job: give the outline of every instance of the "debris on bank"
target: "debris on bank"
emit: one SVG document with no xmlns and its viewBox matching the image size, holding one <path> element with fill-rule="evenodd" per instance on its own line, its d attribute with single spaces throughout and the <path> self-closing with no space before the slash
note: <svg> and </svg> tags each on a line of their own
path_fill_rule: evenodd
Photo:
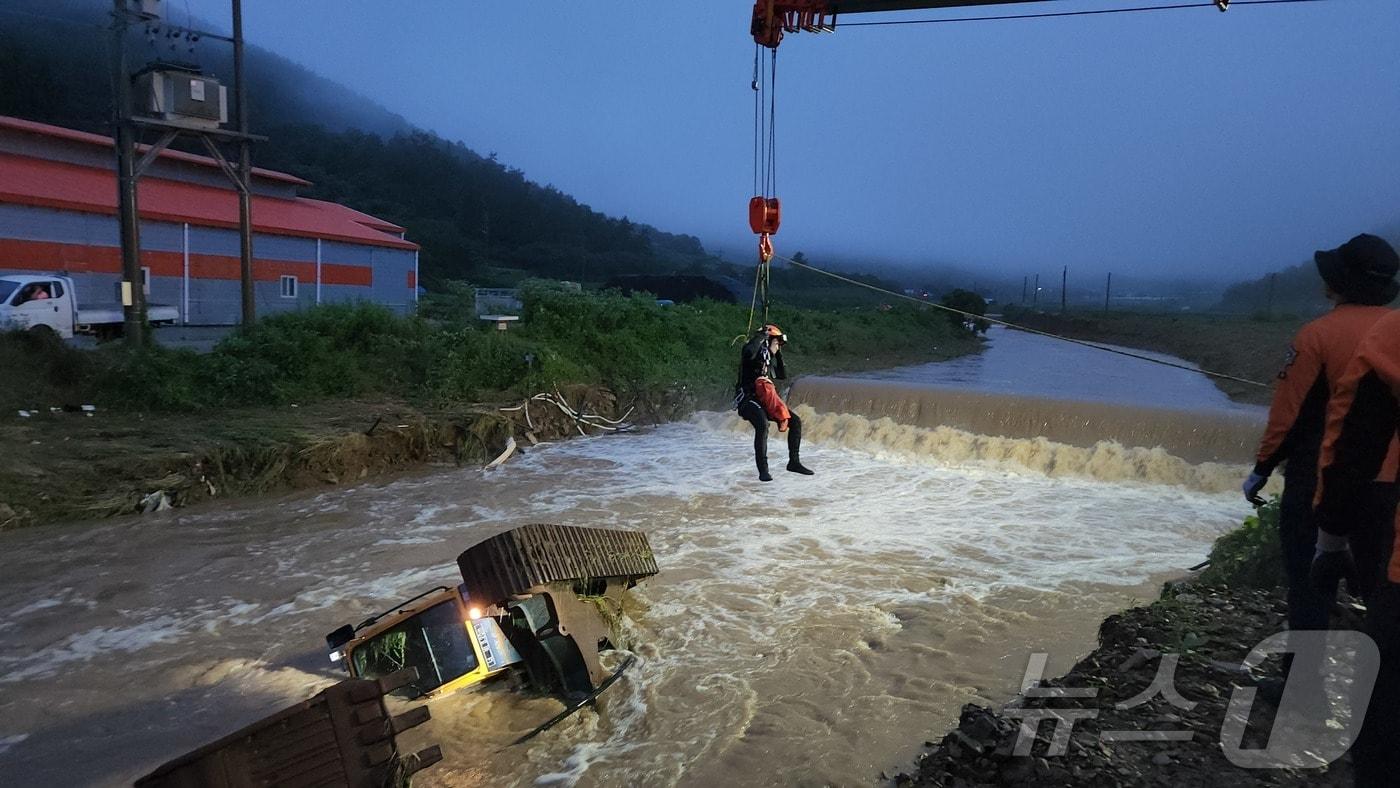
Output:
<svg viewBox="0 0 1400 788">
<path fill-rule="evenodd" d="M 999 711 L 968 703 L 962 710 L 958 726 L 921 756 L 915 771 L 895 777 L 894 785 L 953 787 L 1043 785 L 1137 786 L 1343 786 L 1352 783 L 1346 758 L 1320 769 L 1246 769 L 1235 766 L 1226 757 L 1220 734 L 1233 691 L 1278 673 L 1279 661 L 1272 657 L 1253 672 L 1240 666 L 1244 658 L 1260 641 L 1285 629 L 1285 604 L 1280 591 L 1196 584 L 1170 586 L 1159 601 L 1109 617 L 1100 627 L 1098 647 L 1061 677 L 1040 682 L 1039 688 L 1094 689 L 1094 697 L 1019 697 Z M 1072 711 L 1076 717 L 1063 756 L 1048 756 L 1056 730 L 1067 723 L 1042 718 L 1028 756 L 1014 753 L 1023 721 L 1049 709 Z M 1254 702 L 1241 748 L 1265 747 L 1276 708 L 1261 699 Z M 1129 741 L 1118 736 L 1124 731 L 1176 733 L 1185 740 Z M 1174 656 L 1177 663 L 1168 685 L 1176 691 L 1158 692 L 1145 702 L 1162 669 Z"/>
<path fill-rule="evenodd" d="M 154 414 L 122 414 L 101 420 L 67 420 L 36 412 L 31 419 L 13 419 L 4 437 L 30 449 L 0 461 L 0 499 L 0 530 L 54 521 L 90 519 L 178 508 L 208 500 L 349 483 L 430 463 L 485 464 L 515 444 L 517 453 L 537 444 L 585 434 L 598 435 L 619 431 L 628 418 L 649 424 L 672 419 L 694 406 L 684 389 L 638 400 L 636 417 L 611 391 L 596 385 L 561 386 L 528 409 L 502 410 L 511 404 L 481 404 L 454 411 L 421 411 L 399 404 L 344 403 L 301 408 L 284 419 L 263 411 L 221 415 L 213 424 L 195 417 Z"/>
</svg>

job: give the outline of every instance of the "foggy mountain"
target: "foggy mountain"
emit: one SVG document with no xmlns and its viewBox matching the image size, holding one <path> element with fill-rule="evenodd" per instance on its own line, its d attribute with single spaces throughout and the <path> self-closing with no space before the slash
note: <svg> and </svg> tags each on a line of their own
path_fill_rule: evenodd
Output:
<svg viewBox="0 0 1400 788">
<path fill-rule="evenodd" d="M 1309 317 L 1323 313 L 1330 307 L 1324 295 L 1324 286 L 1313 260 L 1307 260 L 1274 273 L 1230 286 L 1222 296 L 1217 310 L 1245 314 L 1293 315 L 1300 317 Z M 1382 237 L 1400 248 L 1400 222 L 1387 228 L 1376 228 L 1371 232 Z M 1338 239 L 1339 244 L 1346 239 Z"/>
</svg>

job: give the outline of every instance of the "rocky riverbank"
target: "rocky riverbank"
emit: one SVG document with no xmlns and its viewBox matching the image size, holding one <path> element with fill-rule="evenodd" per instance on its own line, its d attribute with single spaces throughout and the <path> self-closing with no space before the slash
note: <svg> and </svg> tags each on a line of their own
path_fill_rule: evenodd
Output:
<svg viewBox="0 0 1400 788">
<path fill-rule="evenodd" d="M 894 785 L 950 787 L 1045 785 L 1127 786 L 1350 786 L 1350 767 L 1345 757 L 1323 768 L 1246 769 L 1232 763 L 1221 740 L 1232 697 L 1280 670 L 1275 657 L 1250 670 L 1240 664 L 1255 645 L 1284 629 L 1284 604 L 1281 591 L 1186 582 L 1169 587 L 1159 601 L 1107 618 L 1099 631 L 1099 646 L 1063 676 L 1042 682 L 1038 687 L 1076 689 L 1091 697 L 1033 697 L 1029 691 L 998 710 L 970 704 L 963 708 L 958 726 L 924 752 L 915 769 L 894 779 Z M 1259 698 L 1249 709 L 1241 750 L 1263 748 L 1278 717 L 1277 707 Z M 1042 718 L 1033 737 L 1022 732 L 1022 722 Z M 1355 619 L 1354 607 L 1340 605 L 1336 615 Z M 1162 740 L 1126 740 L 1123 732 L 1133 732 Z"/>
</svg>

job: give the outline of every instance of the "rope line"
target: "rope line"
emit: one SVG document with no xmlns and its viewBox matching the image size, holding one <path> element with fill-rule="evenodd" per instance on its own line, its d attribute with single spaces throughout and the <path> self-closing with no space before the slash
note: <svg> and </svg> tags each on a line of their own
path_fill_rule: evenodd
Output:
<svg viewBox="0 0 1400 788">
<path fill-rule="evenodd" d="M 900 20 L 865 22 L 848 22 L 840 24 L 842 29 L 853 27 L 869 27 L 1016 20 L 1086 16 L 1203 8 L 1218 8 L 1214 2 L 1198 2 L 1165 5 L 1104 9 L 1033 13 L 1024 14 L 942 18 L 934 19 Z M 1321 2 L 1325 0 L 1232 0 L 1230 6 L 1271 5 Z"/>
<path fill-rule="evenodd" d="M 1061 341 L 1169 367 L 1198 373 L 1212 377 L 1268 389 L 1269 384 L 1231 375 L 1173 362 L 1139 353 L 1098 344 L 1016 324 L 1006 321 L 953 308 L 943 304 L 928 301 L 892 291 L 847 277 L 778 255 L 773 257 L 791 265 L 847 283 L 926 306 L 933 307 L 971 319 L 982 320 L 1005 327 Z"/>
<path fill-rule="evenodd" d="M 753 333 L 753 320 L 757 301 L 759 284 L 761 273 L 761 266 L 755 268 L 755 278 L 753 287 L 747 328 L 745 333 L 737 337 L 730 343 L 731 347 L 740 342 L 747 342 Z"/>
</svg>

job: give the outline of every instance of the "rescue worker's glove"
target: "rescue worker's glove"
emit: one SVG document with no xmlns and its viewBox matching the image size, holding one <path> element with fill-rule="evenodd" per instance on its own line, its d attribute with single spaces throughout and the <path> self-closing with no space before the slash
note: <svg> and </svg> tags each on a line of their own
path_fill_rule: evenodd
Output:
<svg viewBox="0 0 1400 788">
<path fill-rule="evenodd" d="M 1340 582 L 1345 581 L 1349 590 L 1354 594 L 1360 587 L 1359 576 L 1347 537 L 1338 536 L 1319 529 L 1315 554 L 1310 570 L 1310 583 L 1315 590 L 1321 593 L 1330 595 L 1336 592 Z"/>
<path fill-rule="evenodd" d="M 1268 474 L 1261 474 L 1257 472 L 1251 472 L 1242 485 L 1242 489 L 1245 499 L 1251 504 L 1255 506 L 1263 506 L 1266 502 L 1259 494 L 1260 492 L 1267 483 L 1269 478 Z"/>
</svg>

